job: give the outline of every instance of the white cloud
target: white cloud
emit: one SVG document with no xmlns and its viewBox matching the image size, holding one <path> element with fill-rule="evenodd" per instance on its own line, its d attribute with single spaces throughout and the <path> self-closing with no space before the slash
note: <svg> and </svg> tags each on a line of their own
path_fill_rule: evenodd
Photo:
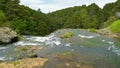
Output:
<svg viewBox="0 0 120 68">
<path fill-rule="evenodd" d="M 20 0 L 21 3 L 19 4 L 28 5 L 38 5 L 44 3 L 44 1 L 42 0 Z"/>
<path fill-rule="evenodd" d="M 97 4 L 101 7 L 102 7 L 107 3 L 111 2 L 115 2 L 117 0 L 19 0 L 22 2 L 20 4 L 28 6 L 33 9 L 38 10 L 36 9 L 40 8 L 42 12 L 46 13 L 54 11 L 65 8 L 70 7 L 76 6 L 80 6 L 84 4 L 88 5 L 92 3 L 96 3 Z"/>
</svg>

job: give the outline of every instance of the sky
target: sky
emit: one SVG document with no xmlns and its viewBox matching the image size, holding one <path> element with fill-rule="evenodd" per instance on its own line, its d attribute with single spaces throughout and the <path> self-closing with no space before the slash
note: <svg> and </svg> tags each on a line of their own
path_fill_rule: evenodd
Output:
<svg viewBox="0 0 120 68">
<path fill-rule="evenodd" d="M 36 10 L 40 8 L 43 13 L 47 13 L 62 9 L 75 6 L 80 6 L 85 4 L 86 5 L 90 5 L 92 3 L 96 3 L 99 7 L 103 8 L 102 7 L 107 3 L 115 2 L 117 0 L 20 0 L 21 2 L 20 3 L 21 5 L 25 5 L 31 8 Z"/>
</svg>

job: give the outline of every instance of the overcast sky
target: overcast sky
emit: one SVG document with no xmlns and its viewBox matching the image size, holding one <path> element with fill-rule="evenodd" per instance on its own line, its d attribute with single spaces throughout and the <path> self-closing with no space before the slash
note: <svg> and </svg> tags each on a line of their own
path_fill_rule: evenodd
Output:
<svg viewBox="0 0 120 68">
<path fill-rule="evenodd" d="M 76 6 L 80 6 L 84 4 L 88 5 L 92 3 L 96 3 L 98 5 L 102 8 L 105 4 L 110 2 L 114 2 L 117 0 L 19 0 L 22 2 L 20 4 L 28 6 L 33 9 L 38 10 L 36 9 L 40 8 L 42 12 L 46 13 L 54 11 L 65 8 L 70 7 Z"/>
</svg>

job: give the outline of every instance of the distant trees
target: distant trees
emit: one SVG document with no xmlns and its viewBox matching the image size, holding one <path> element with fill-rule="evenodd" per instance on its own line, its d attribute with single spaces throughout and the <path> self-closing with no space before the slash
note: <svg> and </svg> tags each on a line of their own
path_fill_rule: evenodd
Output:
<svg viewBox="0 0 120 68">
<path fill-rule="evenodd" d="M 64 9 L 50 13 L 46 14 L 42 13 L 40 9 L 36 10 L 38 11 L 33 10 L 28 7 L 23 5 L 19 5 L 20 0 L 0 0 L 0 26 L 6 26 L 10 27 L 21 34 L 34 35 L 46 35 L 54 31 L 54 30 L 66 28 L 85 28 L 83 29 L 92 28 L 98 29 L 101 28 L 106 27 L 112 23 L 114 21 L 118 19 L 115 16 L 115 14 L 116 12 L 120 12 L 120 2 L 119 0 L 114 3 L 110 3 L 105 5 L 103 9 L 99 8 L 99 6 L 94 3 L 91 3 L 93 4 L 87 6 L 85 5 L 81 6 L 77 6 Z"/>
<path fill-rule="evenodd" d="M 0 26 L 3 26 L 3 23 L 8 24 L 5 26 L 10 25 L 8 26 L 14 29 L 14 30 L 21 34 L 34 35 L 45 35 L 50 33 L 50 32 L 55 30 L 52 23 L 51 25 L 52 22 L 50 21 L 52 21 L 51 18 L 41 12 L 39 8 L 38 11 L 33 10 L 28 7 L 21 5 L 19 5 L 19 2 L 21 1 L 17 0 L 0 0 Z"/>
<path fill-rule="evenodd" d="M 5 22 L 6 21 L 6 17 L 2 10 L 0 10 L 0 22 Z"/>
<path fill-rule="evenodd" d="M 9 21 L 8 23 L 7 17 L 6 17 L 4 12 L 1 10 L 0 11 L 0 26 L 4 26 L 9 27 L 10 25 Z"/>
<path fill-rule="evenodd" d="M 115 16 L 115 13 L 119 11 L 120 13 L 120 2 L 119 0 L 114 3 L 109 3 L 104 6 L 103 9 L 99 8 L 99 6 L 94 3 L 91 3 L 93 4 L 87 6 L 85 5 L 81 6 L 77 6 L 64 9 L 50 13 L 49 12 L 49 16 L 54 19 L 53 21 L 58 24 L 58 28 L 60 26 L 62 28 L 93 28 L 97 29 L 102 28 L 109 25 L 109 24 L 117 19 Z"/>
<path fill-rule="evenodd" d="M 99 24 L 98 20 L 97 16 L 99 16 L 97 14 L 99 13 L 101 9 L 94 3 L 88 6 L 85 5 L 81 6 L 77 6 L 70 8 L 65 9 L 54 12 L 49 14 L 53 19 L 54 17 L 54 22 L 59 23 L 58 27 L 61 26 L 63 28 L 98 28 L 99 25 L 98 22 Z"/>
</svg>

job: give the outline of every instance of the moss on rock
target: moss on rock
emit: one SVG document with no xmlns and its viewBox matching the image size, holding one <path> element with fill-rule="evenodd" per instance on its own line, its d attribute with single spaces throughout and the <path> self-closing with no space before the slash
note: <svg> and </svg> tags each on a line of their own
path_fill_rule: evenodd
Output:
<svg viewBox="0 0 120 68">
<path fill-rule="evenodd" d="M 67 38 L 69 38 L 73 36 L 74 34 L 71 32 L 67 32 L 60 36 L 62 39 Z"/>
</svg>

